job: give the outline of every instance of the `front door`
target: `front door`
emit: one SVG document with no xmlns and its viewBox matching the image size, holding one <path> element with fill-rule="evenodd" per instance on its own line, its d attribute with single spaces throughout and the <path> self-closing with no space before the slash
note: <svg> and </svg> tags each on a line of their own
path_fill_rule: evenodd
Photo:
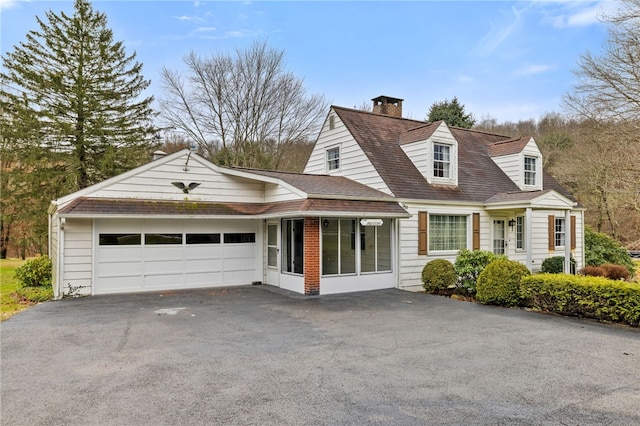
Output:
<svg viewBox="0 0 640 426">
<path fill-rule="evenodd" d="M 493 222 L 493 253 L 499 255 L 505 254 L 506 237 L 505 220 L 503 219 L 494 219 Z"/>
<path fill-rule="evenodd" d="M 267 284 L 279 286 L 280 266 L 280 258 L 279 253 L 280 241 L 279 222 L 271 222 L 267 222 L 267 239 L 266 237 L 267 245 Z"/>
</svg>

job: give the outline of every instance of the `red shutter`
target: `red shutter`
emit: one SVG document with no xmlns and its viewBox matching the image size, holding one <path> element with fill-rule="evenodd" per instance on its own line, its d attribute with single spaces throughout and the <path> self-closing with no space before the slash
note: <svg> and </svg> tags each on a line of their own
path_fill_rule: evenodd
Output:
<svg viewBox="0 0 640 426">
<path fill-rule="evenodd" d="M 418 212 L 418 255 L 428 255 L 428 236 L 427 232 L 428 220 L 428 215 L 426 211 L 421 211 L 423 212 Z"/>
<path fill-rule="evenodd" d="M 480 213 L 473 213 L 472 224 L 473 230 L 472 249 L 475 250 L 480 250 Z"/>
<path fill-rule="evenodd" d="M 553 215 L 549 215 L 548 218 L 548 247 L 549 251 L 555 251 L 555 216 Z"/>
</svg>

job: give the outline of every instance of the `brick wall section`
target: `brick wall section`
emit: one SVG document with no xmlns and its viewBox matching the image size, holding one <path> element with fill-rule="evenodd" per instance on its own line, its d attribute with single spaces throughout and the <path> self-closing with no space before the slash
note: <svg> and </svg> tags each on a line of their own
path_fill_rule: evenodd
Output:
<svg viewBox="0 0 640 426">
<path fill-rule="evenodd" d="M 319 218 L 312 218 L 306 217 L 304 220 L 304 289 L 305 295 L 318 295 L 320 291 L 320 222 Z"/>
</svg>

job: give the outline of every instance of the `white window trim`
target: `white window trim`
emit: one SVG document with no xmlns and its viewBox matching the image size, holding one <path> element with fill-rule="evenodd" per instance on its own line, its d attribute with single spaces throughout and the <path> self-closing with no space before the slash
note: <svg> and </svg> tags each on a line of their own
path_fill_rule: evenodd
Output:
<svg viewBox="0 0 640 426">
<path fill-rule="evenodd" d="M 541 189 L 541 183 L 542 175 L 541 170 L 542 164 L 542 160 L 540 156 L 528 154 L 523 154 L 521 159 L 522 169 L 522 177 L 521 175 L 522 183 L 522 188 L 532 190 L 537 190 Z M 525 165 L 525 158 L 531 158 L 535 160 L 535 181 L 533 185 L 527 184 L 525 178 L 526 174 Z"/>
<path fill-rule="evenodd" d="M 460 249 L 450 250 L 443 250 L 431 249 L 431 240 L 432 236 L 431 223 L 431 216 L 461 216 L 466 218 L 466 247 L 464 248 L 471 250 L 472 241 L 473 237 L 472 232 L 472 215 L 465 213 L 434 212 L 433 213 L 429 212 L 427 216 L 427 241 L 428 255 L 436 254 L 439 255 L 457 255 Z"/>
<path fill-rule="evenodd" d="M 514 232 L 515 234 L 515 248 L 517 252 L 526 252 L 527 242 L 527 235 L 526 231 L 527 227 L 526 216 L 524 215 L 516 215 L 516 223 Z M 517 237 L 518 229 L 518 219 L 522 219 L 522 247 L 518 247 L 518 235 Z"/>
<path fill-rule="evenodd" d="M 342 145 L 338 144 L 337 145 L 333 145 L 326 148 L 325 151 L 325 167 L 326 173 L 333 173 L 340 172 L 342 165 L 342 151 L 341 146 Z M 337 156 L 338 163 L 338 167 L 334 169 L 330 169 L 329 164 L 329 151 L 334 150 L 332 149 L 337 149 L 338 151 L 338 158 Z"/>
<path fill-rule="evenodd" d="M 565 217 L 554 216 L 554 246 L 558 252 L 560 249 L 564 249 L 567 243 L 567 226 Z M 563 221 L 563 223 L 564 245 L 556 245 L 557 237 L 556 239 L 556 234 L 558 233 L 556 229 L 556 223 L 559 219 Z"/>
<path fill-rule="evenodd" d="M 457 143 L 449 141 L 435 140 L 431 139 L 429 144 L 428 161 L 427 166 L 428 168 L 426 176 L 429 183 L 451 185 L 458 185 L 458 156 Z M 434 153 L 435 149 L 435 145 L 439 145 L 448 146 L 450 149 L 450 176 L 446 178 L 433 176 L 435 156 Z"/>
</svg>

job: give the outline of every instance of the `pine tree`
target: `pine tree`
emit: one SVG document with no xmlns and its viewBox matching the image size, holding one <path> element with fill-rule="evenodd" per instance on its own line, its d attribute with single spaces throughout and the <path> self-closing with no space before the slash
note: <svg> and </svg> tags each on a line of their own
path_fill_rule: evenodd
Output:
<svg viewBox="0 0 640 426">
<path fill-rule="evenodd" d="M 108 28 L 106 14 L 94 11 L 88 0 L 75 0 L 73 15 L 48 11 L 44 20 L 36 18 L 39 29 L 27 32 L 26 39 L 2 57 L 3 67 L 0 73 L 0 142 L 1 178 L 0 257 L 8 242 L 32 253 L 46 251 L 47 207 L 51 200 L 118 174 L 148 161 L 152 134 L 156 133 L 151 121 L 154 115 L 151 106 L 153 98 L 141 96 L 150 83 L 141 76 L 142 65 L 135 60 L 136 54 L 127 55 L 122 42 L 114 41 L 113 32 Z"/>
<path fill-rule="evenodd" d="M 80 189 L 117 174 L 138 164 L 146 154 L 150 138 L 155 131 L 151 123 L 153 112 L 151 108 L 152 97 L 139 98 L 150 82 L 141 75 L 142 65 L 135 60 L 135 52 L 127 56 L 122 41 L 114 41 L 113 32 L 108 28 L 106 14 L 94 11 L 88 0 L 75 0 L 73 16 L 46 11 L 46 22 L 36 17 L 39 29 L 28 32 L 25 41 L 20 43 L 3 58 L 2 99 L 17 108 L 28 109 L 18 115 L 35 115 L 43 127 L 42 138 L 34 142 L 40 148 L 48 148 L 49 152 L 65 153 L 66 172 L 73 175 L 75 182 L 72 189 Z"/>
<path fill-rule="evenodd" d="M 475 124 L 475 120 L 470 112 L 468 115 L 464 110 L 464 105 L 461 105 L 455 96 L 452 101 L 446 100 L 432 104 L 429 110 L 427 121 L 432 122 L 442 120 L 446 122 L 450 126 L 465 128 L 471 128 Z"/>
</svg>

